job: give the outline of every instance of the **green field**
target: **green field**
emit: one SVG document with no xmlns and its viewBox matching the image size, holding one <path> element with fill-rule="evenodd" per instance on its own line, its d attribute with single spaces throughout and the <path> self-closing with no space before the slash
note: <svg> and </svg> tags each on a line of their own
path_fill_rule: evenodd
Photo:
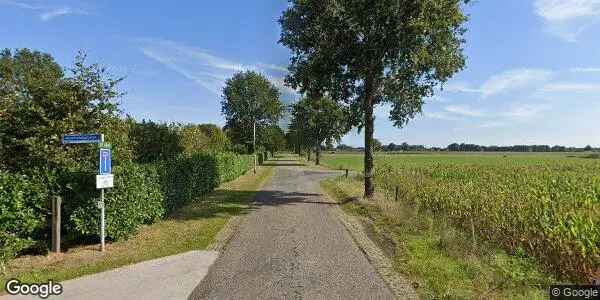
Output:
<svg viewBox="0 0 600 300">
<path fill-rule="evenodd" d="M 449 221 L 480 239 L 488 241 L 512 253 L 523 253 L 535 259 L 559 276 L 584 283 L 600 271 L 600 160 L 588 153 L 463 153 L 459 154 L 441 153 L 423 153 L 419 154 L 380 154 L 375 157 L 376 171 L 375 180 L 378 192 L 388 198 L 395 198 L 395 187 L 399 189 L 400 201 L 419 211 L 428 211 L 448 217 Z M 332 168 L 347 168 L 361 172 L 363 167 L 362 153 L 350 154 L 325 154 L 322 160 L 323 164 Z"/>
</svg>

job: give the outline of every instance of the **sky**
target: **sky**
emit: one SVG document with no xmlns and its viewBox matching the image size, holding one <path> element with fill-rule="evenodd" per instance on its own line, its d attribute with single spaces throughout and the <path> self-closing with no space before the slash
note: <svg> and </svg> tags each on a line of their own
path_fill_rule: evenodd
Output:
<svg viewBox="0 0 600 300">
<path fill-rule="evenodd" d="M 0 0 L 0 48 L 28 48 L 50 53 L 62 66 L 71 66 L 78 51 L 87 52 L 89 61 L 105 66 L 114 77 L 126 77 L 119 88 L 127 94 L 120 99 L 124 111 L 137 119 L 184 122 L 225 124 L 220 111 L 221 91 L 226 79 L 238 71 L 253 70 L 263 73 L 280 89 L 283 101 L 289 104 L 300 97 L 283 83 L 290 55 L 289 51 L 278 43 L 280 29 L 277 19 L 288 4 L 286 0 L 234 1 L 135 1 L 82 0 L 78 1 Z M 389 106 L 383 105 L 376 108 L 375 136 L 385 144 L 390 142 L 442 146 L 457 142 L 491 145 L 535 144 L 581 146 L 600 146 L 600 0 L 515 0 L 493 1 L 475 0 L 466 6 L 465 11 L 470 17 L 467 27 L 465 50 L 467 66 L 427 100 L 422 113 L 401 129 L 394 127 L 388 119 Z M 363 135 L 354 130 L 342 139 L 342 143 L 357 146 L 363 145 Z"/>
</svg>

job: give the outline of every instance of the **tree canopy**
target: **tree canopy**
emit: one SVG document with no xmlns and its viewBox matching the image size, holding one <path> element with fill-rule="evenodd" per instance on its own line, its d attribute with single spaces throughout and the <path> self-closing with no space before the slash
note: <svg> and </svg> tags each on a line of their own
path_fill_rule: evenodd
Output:
<svg viewBox="0 0 600 300">
<path fill-rule="evenodd" d="M 390 119 L 400 128 L 421 111 L 424 97 L 433 95 L 434 88 L 448 79 L 465 65 L 462 46 L 464 42 L 462 36 L 465 31 L 463 25 L 467 18 L 462 10 L 462 4 L 468 2 L 464 0 L 394 0 L 372 1 L 362 0 L 348 1 L 290 0 L 291 4 L 279 19 L 282 29 L 280 42 L 291 49 L 290 74 L 286 80 L 289 85 L 304 91 L 323 90 L 336 100 L 347 103 L 351 109 L 353 124 L 365 129 L 365 196 L 372 197 L 374 193 L 373 177 L 373 107 L 380 103 L 387 102 L 391 103 Z"/>
<path fill-rule="evenodd" d="M 238 72 L 231 78 L 227 80 L 223 90 L 222 111 L 226 119 L 226 130 L 233 143 L 245 145 L 248 150 L 252 149 L 253 139 L 253 126 L 256 122 L 257 134 L 257 144 L 262 145 L 262 138 L 258 138 L 263 134 L 264 129 L 277 123 L 283 114 L 283 106 L 279 98 L 280 94 L 277 88 L 263 75 L 253 71 Z"/>
<path fill-rule="evenodd" d="M 294 132 L 297 139 L 298 147 L 306 149 L 315 148 L 316 156 L 316 164 L 320 164 L 320 158 L 321 146 L 325 143 L 339 142 L 343 135 L 347 133 L 351 127 L 348 121 L 348 112 L 347 108 L 339 104 L 329 97 L 312 98 L 306 97 L 293 105 L 292 110 L 292 118 L 289 128 L 291 132 Z"/>
<path fill-rule="evenodd" d="M 85 161 L 80 158 L 92 154 L 91 147 L 61 147 L 61 135 L 67 133 L 79 133 L 101 132 L 104 125 L 109 127 L 118 116 L 118 107 L 117 100 L 121 93 L 116 89 L 121 78 L 112 78 L 106 75 L 105 69 L 95 64 L 87 65 L 85 61 L 86 57 L 82 52 L 75 59 L 74 66 L 65 72 L 50 55 L 27 49 L 18 49 L 14 51 L 5 48 L 0 54 L 0 154 L 0 165 L 13 170 L 34 167 L 46 167 L 48 163 L 64 164 L 69 161 Z"/>
</svg>

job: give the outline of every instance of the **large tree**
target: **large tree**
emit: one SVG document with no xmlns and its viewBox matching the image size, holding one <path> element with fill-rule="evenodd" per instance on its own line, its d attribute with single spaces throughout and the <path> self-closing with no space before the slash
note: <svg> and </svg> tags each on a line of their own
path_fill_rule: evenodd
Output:
<svg viewBox="0 0 600 300">
<path fill-rule="evenodd" d="M 105 69 L 95 64 L 88 65 L 85 61 L 86 55 L 81 53 L 75 58 L 74 66 L 66 71 L 48 54 L 26 49 L 8 50 L 0 51 L 0 167 L 15 170 L 62 165 L 72 166 L 76 162 L 91 167 L 92 157 L 96 155 L 94 146 L 65 147 L 61 146 L 61 134 L 78 132 L 82 133 L 105 132 L 118 122 L 118 98 L 121 94 L 116 87 L 122 79 L 107 76 Z"/>
<path fill-rule="evenodd" d="M 231 78 L 227 80 L 225 87 L 223 89 L 222 112 L 225 116 L 226 120 L 226 131 L 233 142 L 244 145 L 249 150 L 253 149 L 253 127 L 256 123 L 257 137 L 257 145 L 263 145 L 261 136 L 266 134 L 266 128 L 277 124 L 283 113 L 283 106 L 280 100 L 280 94 L 277 88 L 263 75 L 253 71 L 238 72 Z"/>
<path fill-rule="evenodd" d="M 306 82 L 315 82 L 336 100 L 346 102 L 352 108 L 354 125 L 365 129 L 365 155 L 364 160 L 365 196 L 370 198 L 374 195 L 373 172 L 373 162 L 374 106 L 384 102 L 391 102 L 390 120 L 400 129 L 421 110 L 424 98 L 432 95 L 435 87 L 447 80 L 464 66 L 465 60 L 462 52 L 464 24 L 467 19 L 461 7 L 467 0 L 290 0 L 291 4 L 279 20 L 282 27 L 280 42 L 292 50 L 288 83 L 293 87 L 302 89 Z"/>
<path fill-rule="evenodd" d="M 315 151 L 315 161 L 318 166 L 320 164 L 321 148 L 324 143 L 339 142 L 342 136 L 350 130 L 350 126 L 348 120 L 348 112 L 346 108 L 329 97 L 311 98 L 306 97 L 294 104 L 292 111 L 292 118 L 289 129 L 301 137 L 302 145 L 298 148 L 310 148 L 314 147 Z"/>
</svg>

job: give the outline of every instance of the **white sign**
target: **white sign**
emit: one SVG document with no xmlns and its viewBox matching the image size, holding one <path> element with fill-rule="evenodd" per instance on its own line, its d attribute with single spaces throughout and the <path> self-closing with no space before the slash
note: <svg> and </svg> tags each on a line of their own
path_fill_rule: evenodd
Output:
<svg viewBox="0 0 600 300">
<path fill-rule="evenodd" d="M 96 188 L 98 189 L 111 188 L 114 186 L 114 175 L 112 174 L 108 174 L 104 175 L 96 175 Z"/>
</svg>

